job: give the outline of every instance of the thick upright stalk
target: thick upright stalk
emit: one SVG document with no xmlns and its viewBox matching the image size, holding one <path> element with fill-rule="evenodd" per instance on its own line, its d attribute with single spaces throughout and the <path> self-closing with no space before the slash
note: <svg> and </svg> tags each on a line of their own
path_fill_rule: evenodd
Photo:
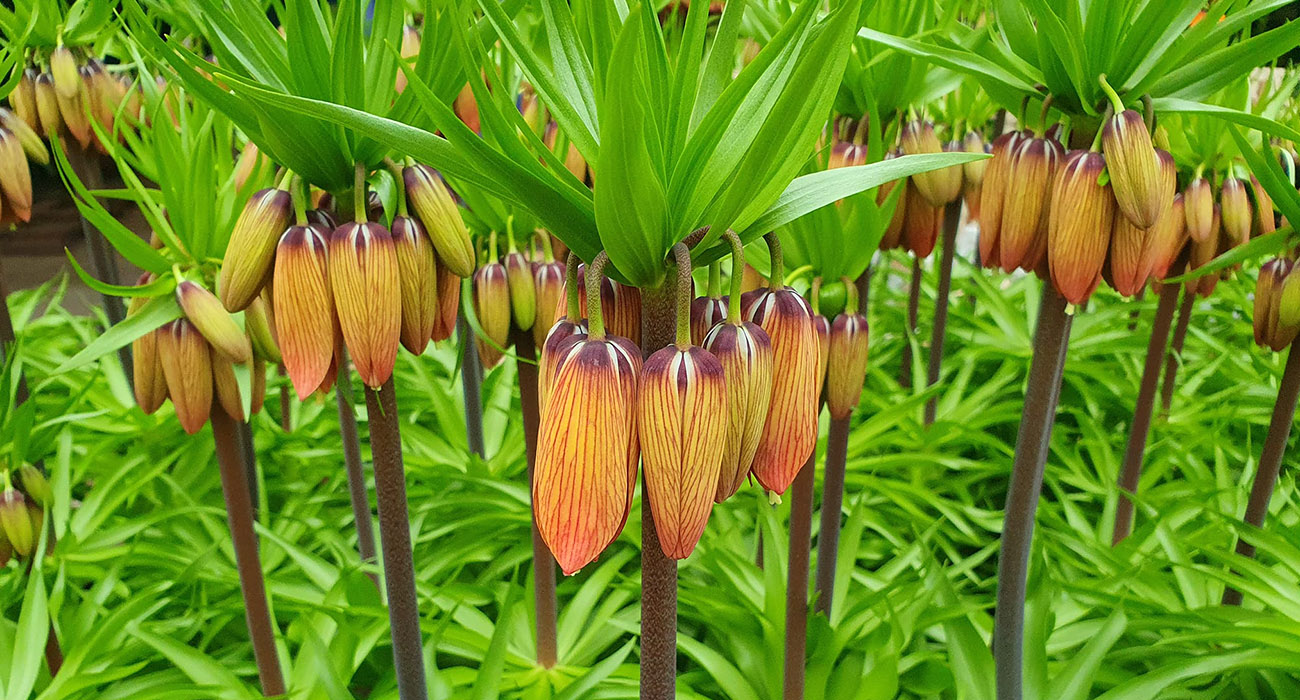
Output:
<svg viewBox="0 0 1300 700">
<path fill-rule="evenodd" d="M 83 216 L 81 222 L 83 233 L 91 259 L 91 270 L 97 279 L 112 285 L 121 284 L 115 258 L 107 242 L 99 231 Z M 98 155 L 91 151 L 74 147 L 67 150 L 67 157 L 77 177 L 90 190 L 103 189 L 102 171 Z M 111 326 L 120 323 L 125 317 L 125 305 L 120 297 L 104 294 L 102 300 L 104 310 Z M 130 343 L 118 349 L 119 358 L 128 382 L 133 381 L 132 363 Z"/>
<path fill-rule="evenodd" d="M 998 700 L 1019 700 L 1022 696 L 1024 613 L 1028 568 L 1034 523 L 1057 403 L 1072 317 L 1066 314 L 1066 301 L 1049 283 L 1043 289 L 1034 342 L 1034 347 L 1009 487 L 999 554 L 997 598 L 993 636 L 997 693 Z"/>
<path fill-rule="evenodd" d="M 857 290 L 860 301 L 858 311 L 865 316 L 869 301 L 872 270 L 870 262 L 867 267 L 855 281 L 855 286 Z"/>
<path fill-rule="evenodd" d="M 912 256 L 912 266 L 910 282 L 907 315 L 907 324 L 904 337 L 904 344 L 901 352 L 899 382 L 902 388 L 908 389 L 912 388 L 912 364 L 913 354 L 911 342 L 917 328 L 922 271 L 921 263 L 918 257 Z"/>
<path fill-rule="evenodd" d="M 361 561 L 366 564 L 375 563 L 376 555 L 372 516 L 367 490 L 353 401 L 351 377 L 345 360 L 338 372 L 336 387 L 336 403 L 350 498 L 358 540 L 358 549 Z M 375 575 L 371 573 L 371 578 L 377 582 Z"/>
<path fill-rule="evenodd" d="M 248 485 L 250 502 L 253 509 L 253 518 L 257 519 L 260 500 L 259 493 L 259 484 L 255 445 L 253 438 L 251 426 L 247 421 L 238 421 L 236 425 L 240 451 Z"/>
<path fill-rule="evenodd" d="M 1177 374 L 1196 296 L 1194 292 L 1185 291 L 1180 305 L 1172 339 L 1167 356 L 1162 384 L 1161 404 L 1162 408 L 1162 413 L 1167 414 L 1171 406 L 1173 394 L 1176 387 Z"/>
<path fill-rule="evenodd" d="M 943 224 L 943 245 L 930 349 L 928 361 L 928 387 L 937 384 L 942 364 L 950 295 L 952 269 L 955 250 L 955 241 L 961 217 L 962 201 L 959 199 L 945 206 L 945 216 Z M 936 417 L 938 396 L 930 397 L 925 407 L 924 420 L 926 426 L 932 425 Z"/>
<path fill-rule="evenodd" d="M 641 700 L 670 700 L 675 697 L 677 597 L 677 562 L 664 554 L 657 532 L 651 507 L 645 499 L 647 490 L 643 474 L 642 481 L 642 529 L 641 560 L 642 564 L 640 694 Z M 645 357 L 673 342 L 675 327 L 674 304 L 674 282 L 670 279 L 658 289 L 642 289 L 642 352 Z"/>
<path fill-rule="evenodd" d="M 536 651 L 538 664 L 546 668 L 554 667 L 557 659 L 556 625 L 557 615 L 555 561 L 541 536 L 535 517 L 531 526 L 533 555 Z M 515 329 L 514 334 L 514 345 L 519 358 L 517 369 L 525 436 L 528 480 L 532 492 L 540 416 L 538 401 L 538 367 L 533 362 L 536 356 L 535 343 L 531 332 Z"/>
<path fill-rule="evenodd" d="M 810 565 L 811 530 L 815 464 L 815 449 L 793 481 L 790 492 L 791 504 L 787 582 L 783 687 L 783 700 L 800 700 L 804 699 L 806 663 L 809 571 Z"/>
<path fill-rule="evenodd" d="M 1243 521 L 1257 528 L 1263 525 L 1273 490 L 1279 474 L 1294 419 L 1298 398 L 1300 394 L 1300 353 L 1293 347 L 1289 350 L 1270 424 L 1256 472 Z M 1223 605 L 1239 605 L 1242 600 L 1242 592 L 1230 587 L 1224 592 Z M 1251 544 L 1242 540 L 1237 542 L 1236 553 L 1245 557 L 1253 557 L 1257 549 Z"/>
<path fill-rule="evenodd" d="M 411 541 L 399 423 L 393 380 L 391 376 L 378 391 L 366 390 L 366 397 L 376 489 L 385 582 L 398 690 L 401 700 L 425 700 L 427 696 Z"/>
<path fill-rule="evenodd" d="M 254 516 L 246 474 L 240 452 L 235 422 L 218 406 L 214 405 L 210 418 L 219 465 L 229 527 L 235 552 L 247 623 L 263 694 L 269 696 L 285 694 L 285 687 L 275 644 L 274 633 L 254 529 Z"/>
<path fill-rule="evenodd" d="M 825 456 L 824 486 L 821 511 L 816 572 L 816 610 L 829 617 L 832 609 L 842 511 L 847 451 L 850 429 L 851 415 L 843 418 L 831 418 Z"/>
<path fill-rule="evenodd" d="M 1181 285 L 1164 285 L 1161 291 L 1153 323 L 1125 455 L 1118 481 L 1120 497 L 1115 516 L 1112 543 L 1116 545 L 1131 533 L 1135 505 L 1128 495 L 1136 493 L 1149 434 L 1154 405 L 1156 389 L 1173 315 Z"/>
<path fill-rule="evenodd" d="M 480 457 L 485 457 L 482 415 L 482 398 L 481 391 L 482 369 L 472 333 L 463 315 L 458 320 L 458 333 L 462 347 L 461 370 L 466 421 L 466 431 L 469 450 Z"/>
<path fill-rule="evenodd" d="M 287 383 L 281 387 L 279 394 L 279 400 L 280 422 L 282 430 L 286 433 L 292 432 L 291 403 L 290 390 Z"/>
</svg>

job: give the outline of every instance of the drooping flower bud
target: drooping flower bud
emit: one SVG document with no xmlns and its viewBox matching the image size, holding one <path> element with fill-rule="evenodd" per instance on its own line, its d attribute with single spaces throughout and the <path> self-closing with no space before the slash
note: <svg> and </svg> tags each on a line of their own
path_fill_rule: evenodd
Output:
<svg viewBox="0 0 1300 700">
<path fill-rule="evenodd" d="M 944 208 L 930 204 L 920 192 L 913 181 L 904 194 L 908 198 L 901 239 L 902 246 L 919 258 L 928 257 L 933 251 L 941 231 Z"/>
<path fill-rule="evenodd" d="M 727 433 L 715 499 L 719 503 L 733 495 L 740 487 L 750 472 L 766 420 L 772 397 L 773 375 L 771 342 L 766 332 L 755 323 L 741 322 L 737 324 L 725 323 L 715 326 L 704 339 L 704 347 L 717 357 L 723 368 L 726 386 L 727 410 Z"/>
<path fill-rule="evenodd" d="M 48 139 L 58 136 L 63 129 L 64 125 L 52 76 L 47 72 L 37 76 L 34 86 L 34 96 L 42 134 Z"/>
<path fill-rule="evenodd" d="M 1231 177 L 1224 180 L 1220 194 L 1221 233 L 1230 239 L 1230 247 L 1243 243 L 1249 239 L 1253 220 L 1253 215 L 1245 183 L 1239 178 Z"/>
<path fill-rule="evenodd" d="M 31 129 L 37 132 L 41 131 L 39 114 L 36 103 L 35 84 L 38 74 L 34 69 L 29 67 L 24 70 L 23 74 L 15 88 L 8 98 L 14 113 Z"/>
<path fill-rule="evenodd" d="M 1037 137 L 1024 139 L 1013 154 L 1007 175 L 1007 190 L 1000 214 L 1000 225 L 997 243 L 999 261 L 1003 269 L 1008 272 L 1017 268 L 1032 271 L 1037 267 L 1048 247 L 1048 231 L 1052 217 L 1054 183 L 1064 157 L 1062 146 L 1055 140 Z"/>
<path fill-rule="evenodd" d="M 515 326 L 521 330 L 531 330 L 537 318 L 537 293 L 532 266 L 522 252 L 514 251 L 507 254 L 503 261 L 509 286 L 511 318 Z"/>
<path fill-rule="evenodd" d="M 1195 241 L 1203 241 L 1209 239 L 1214 209 L 1214 201 L 1212 188 L 1208 180 L 1203 177 L 1197 177 L 1190 182 L 1184 194 L 1184 210 L 1187 234 Z"/>
<path fill-rule="evenodd" d="M 252 301 L 245 311 L 245 329 L 250 340 L 254 356 L 278 364 L 282 362 L 282 357 L 278 346 L 276 342 L 269 308 L 262 295 Z"/>
<path fill-rule="evenodd" d="M 43 165 L 49 163 L 49 152 L 37 131 L 22 118 L 6 109 L 0 106 L 0 126 L 12 132 L 16 136 L 21 147 L 28 160 Z"/>
<path fill-rule="evenodd" d="M 470 277 L 474 272 L 475 252 L 467 229 L 450 192 L 440 174 L 427 166 L 417 164 L 403 169 L 403 177 L 407 198 L 410 206 L 423 224 L 439 258 L 452 274 L 462 278 Z"/>
<path fill-rule="evenodd" d="M 26 502 L 22 494 L 15 489 L 6 489 L 0 496 L 0 528 L 8 542 L 18 555 L 24 557 L 30 555 L 36 544 L 38 533 L 34 531 L 30 517 L 27 511 Z"/>
<path fill-rule="evenodd" d="M 968 186 L 978 186 L 982 185 L 989 164 L 989 160 L 978 160 L 962 164 L 963 181 Z M 975 131 L 968 131 L 962 143 L 962 152 L 984 154 L 988 152 L 982 134 Z"/>
<path fill-rule="evenodd" d="M 138 337 L 132 344 L 133 372 L 133 392 L 138 405 L 145 414 L 153 414 L 167 400 L 168 390 L 157 345 L 159 330 L 153 330 Z M 128 317 L 139 311 L 148 301 L 145 297 L 135 297 L 129 302 L 127 311 Z M 147 273 L 141 278 L 141 285 L 151 281 L 153 276 Z"/>
<path fill-rule="evenodd" d="M 461 278 L 455 275 L 442 263 L 441 259 L 436 258 L 436 273 L 438 308 L 438 315 L 431 338 L 434 343 L 450 338 L 455 331 L 460 310 Z"/>
<path fill-rule="evenodd" d="M 826 386 L 827 406 L 830 416 L 835 419 L 847 418 L 858 404 L 865 381 L 869 347 L 869 330 L 867 319 L 858 312 L 846 312 L 837 315 L 830 328 Z"/>
<path fill-rule="evenodd" d="M 886 183 L 880 187 L 877 197 L 877 204 L 883 204 L 896 188 L 904 188 L 897 194 L 895 207 L 885 231 L 882 236 L 879 246 L 880 250 L 889 250 L 900 247 L 906 222 L 908 200 L 912 199 L 907 192 L 911 187 L 908 177 Z"/>
<path fill-rule="evenodd" d="M 828 361 L 829 347 L 830 324 L 827 318 L 819 313 L 814 313 L 813 318 L 814 329 L 817 340 L 817 348 L 816 383 L 817 395 L 820 396 L 825 385 Z"/>
<path fill-rule="evenodd" d="M 251 344 L 244 332 L 212 293 L 193 281 L 184 280 L 177 287 L 176 294 L 179 303 L 187 318 L 199 331 L 215 351 L 225 356 L 232 361 L 242 363 L 250 360 L 252 352 Z"/>
<path fill-rule="evenodd" d="M 400 49 L 400 57 L 409 64 L 409 59 L 414 58 L 420 54 L 421 38 L 415 27 L 406 24 L 403 29 L 403 34 Z M 397 93 L 402 93 L 407 85 L 406 73 L 399 68 L 395 80 L 395 88 Z"/>
<path fill-rule="evenodd" d="M 637 404 L 640 441 L 645 472 L 646 492 L 661 547 L 665 555 L 673 559 L 683 559 L 692 552 L 706 525 L 718 486 L 727 429 L 727 402 L 723 367 L 718 359 L 700 347 L 668 346 L 652 354 L 646 361 L 642 370 Z"/>
<path fill-rule="evenodd" d="M 28 161 L 18 137 L 7 128 L 0 128 L 0 190 L 3 194 L 8 208 L 19 221 L 26 222 L 30 220 L 32 203 L 32 189 L 30 171 Z"/>
<path fill-rule="evenodd" d="M 1154 233 L 1161 225 L 1160 221 L 1149 230 L 1138 229 L 1131 224 L 1125 216 L 1114 217 L 1114 222 L 1110 245 L 1108 280 L 1115 290 L 1120 294 L 1127 297 L 1137 294 L 1145 285 L 1151 274 L 1151 269 L 1155 264 Z M 1162 222 L 1168 218 L 1168 214 L 1161 217 Z"/>
<path fill-rule="evenodd" d="M 213 377 L 212 382 L 217 403 L 226 414 L 236 421 L 242 421 L 246 420 L 243 410 L 243 404 L 233 364 L 228 360 L 218 354 L 214 354 L 211 359 Z"/>
<path fill-rule="evenodd" d="M 25 464 L 17 470 L 22 489 L 37 506 L 49 506 L 52 502 L 52 488 L 47 478 L 36 466 Z"/>
<path fill-rule="evenodd" d="M 1253 172 L 1250 176 L 1251 189 L 1255 200 L 1252 236 L 1258 236 L 1273 233 L 1278 228 L 1275 216 L 1275 207 L 1272 199 Z"/>
<path fill-rule="evenodd" d="M 602 304 L 605 308 L 606 322 L 612 334 L 629 339 L 635 345 L 639 346 L 641 339 L 641 294 L 638 288 L 623 284 L 610 280 L 613 291 L 613 304 Z"/>
<path fill-rule="evenodd" d="M 1048 261 L 1053 284 L 1069 303 L 1079 304 L 1088 298 L 1100 280 L 1115 217 L 1115 204 L 1109 185 L 1098 185 L 1098 179 L 1106 166 L 1106 160 L 1101 154 L 1087 151 L 1075 151 L 1068 156 L 1053 189 L 1048 240 Z"/>
<path fill-rule="evenodd" d="M 1206 264 L 1219 254 L 1223 237 L 1220 232 L 1220 218 L 1219 205 L 1215 204 L 1213 209 L 1211 229 L 1211 235 L 1203 241 L 1192 240 L 1189 252 L 1188 269 L 1196 269 Z M 1203 297 L 1208 296 L 1216 286 L 1219 278 L 1219 274 L 1211 273 L 1192 280 L 1188 280 L 1185 287 L 1186 293 L 1196 293 Z"/>
<path fill-rule="evenodd" d="M 1185 197 L 1182 193 L 1175 197 L 1170 209 L 1150 231 L 1151 245 L 1153 252 L 1152 277 L 1158 280 L 1162 280 L 1171 274 L 1170 269 L 1188 239 L 1186 228 Z"/>
<path fill-rule="evenodd" d="M 398 262 L 392 236 L 382 225 L 374 223 L 346 223 L 336 229 L 330 239 L 328 259 L 329 281 L 337 315 L 347 349 L 364 384 L 372 389 L 382 386 L 391 376 L 400 342 L 401 322 L 401 294 Z"/>
<path fill-rule="evenodd" d="M 773 372 L 772 398 L 753 463 L 753 473 L 763 487 L 780 494 L 786 491 L 815 446 L 817 435 L 818 394 L 817 369 L 819 349 L 810 306 L 796 291 L 787 288 L 760 291 L 744 305 L 744 317 L 762 328 L 769 335 L 773 356 Z"/>
<path fill-rule="evenodd" d="M 218 279 L 218 294 L 226 309 L 233 312 L 245 309 L 259 293 L 271 273 L 278 241 L 291 222 L 292 200 L 289 191 L 271 188 L 258 191 L 250 197 L 232 229 Z"/>
<path fill-rule="evenodd" d="M 1155 225 L 1164 207 L 1169 200 L 1162 191 L 1162 181 L 1159 171 L 1160 167 L 1149 132 L 1142 116 L 1134 110 L 1123 110 L 1107 120 L 1102 132 L 1102 144 L 1118 209 L 1137 228 L 1145 230 Z"/>
<path fill-rule="evenodd" d="M 535 266 L 533 273 L 536 314 L 532 329 L 536 347 L 541 348 L 557 319 L 556 310 L 563 297 L 564 279 L 564 264 L 554 261 L 540 263 Z"/>
<path fill-rule="evenodd" d="M 327 264 L 327 246 L 324 236 L 311 226 L 293 226 L 284 233 L 277 246 L 272 293 L 274 314 L 277 322 L 277 339 L 283 363 L 300 401 L 318 389 L 326 377 L 334 354 L 336 320 Z"/>
<path fill-rule="evenodd" d="M 234 166 L 234 182 L 237 190 L 242 189 L 250 177 L 268 165 L 270 161 L 262 155 L 254 142 L 249 141 L 242 148 Z"/>
<path fill-rule="evenodd" d="M 710 330 L 726 318 L 726 304 L 721 298 L 708 296 L 701 296 L 692 300 L 690 311 L 690 328 L 691 344 L 696 345 L 702 345 Z"/>
<path fill-rule="evenodd" d="M 60 43 L 51 54 L 49 60 L 50 69 L 57 92 L 64 97 L 71 97 L 77 94 L 81 84 L 77 60 L 69 48 Z"/>
<path fill-rule="evenodd" d="M 610 337 L 570 339 L 571 345 L 555 373 L 541 417 L 533 489 L 533 504 L 538 529 L 565 574 L 572 574 L 595 559 L 618 535 L 626 520 L 634 487 L 639 444 L 636 422 L 637 379 L 641 366 L 640 352 L 626 339 Z"/>
<path fill-rule="evenodd" d="M 999 135 L 992 143 L 992 156 L 988 162 L 981 194 L 979 212 L 981 265 L 991 268 L 1000 266 L 1000 237 L 1005 201 L 1010 188 L 1012 163 L 1022 140 L 1026 138 L 1024 132 L 1014 131 Z"/>
<path fill-rule="evenodd" d="M 57 79 L 54 94 L 63 125 L 83 148 L 88 148 L 92 143 L 93 133 L 87 111 L 88 87 L 78 78 L 78 89 L 71 95 L 66 95 L 57 89 Z"/>
<path fill-rule="evenodd" d="M 951 166 L 950 167 L 916 174 L 912 176 L 911 181 L 921 196 L 931 207 L 941 207 L 954 200 L 960 194 L 961 178 L 961 166 Z M 936 135 L 933 123 L 913 120 L 904 125 L 900 134 L 900 143 L 903 153 L 907 155 L 924 154 L 936 154 L 944 151 L 943 146 Z M 951 171 L 955 170 L 955 178 Z"/>
<path fill-rule="evenodd" d="M 208 343 L 191 322 L 185 319 L 179 319 L 161 327 L 158 336 L 158 350 L 167 384 L 168 392 L 176 411 L 177 419 L 188 434 L 196 434 L 208 420 L 213 399 L 213 389 L 211 351 Z"/>
<path fill-rule="evenodd" d="M 401 305 L 401 345 L 417 356 L 423 353 L 432 337 L 439 313 L 437 290 L 437 266 L 433 247 L 423 228 L 417 220 L 407 216 L 399 215 L 394 217 L 391 230 L 399 269 L 399 277 Z"/>
<path fill-rule="evenodd" d="M 508 343 L 511 318 L 510 291 L 506 268 L 500 262 L 492 261 L 481 267 L 474 275 L 474 308 L 481 328 L 487 336 L 486 340 L 476 336 L 477 350 L 484 369 L 490 369 L 500 362 L 503 356 L 502 350 Z"/>
<path fill-rule="evenodd" d="M 1253 320 L 1255 343 L 1279 352 L 1289 346 L 1300 332 L 1300 311 L 1294 305 L 1300 298 L 1300 284 L 1290 278 L 1300 278 L 1295 272 L 1294 262 L 1284 259 L 1273 259 L 1261 266 L 1255 292 Z M 1281 310 L 1287 306 L 1285 313 Z M 1289 285 L 1292 291 L 1287 291 Z"/>
</svg>

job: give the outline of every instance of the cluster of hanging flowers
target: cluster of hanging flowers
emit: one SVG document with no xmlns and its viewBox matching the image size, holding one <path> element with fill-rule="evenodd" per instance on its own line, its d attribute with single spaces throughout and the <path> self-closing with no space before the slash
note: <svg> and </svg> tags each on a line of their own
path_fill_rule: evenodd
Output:
<svg viewBox="0 0 1300 700">
<path fill-rule="evenodd" d="M 540 429 L 533 498 L 538 527 L 565 574 L 574 573 L 595 559 L 621 532 L 631 505 L 639 459 L 644 469 L 647 500 L 664 555 L 678 560 L 690 555 L 703 532 L 713 505 L 734 495 L 750 476 L 772 494 L 784 494 L 815 447 L 821 376 L 827 366 L 812 307 L 796 290 L 782 284 L 779 246 L 774 236 L 767 237 L 774 256 L 771 285 L 742 294 L 744 258 L 739 237 L 728 231 L 734 270 L 729 297 L 717 297 L 717 271 L 711 271 L 710 294 L 695 299 L 688 246 L 674 246 L 676 341 L 643 359 L 639 348 L 639 296 L 635 291 L 603 276 L 607 260 L 603 252 L 587 267 L 570 258 L 558 317 L 543 343 L 539 366 Z M 866 361 L 866 325 L 861 316 L 849 311 L 836 318 L 835 378 L 857 387 L 835 392 L 836 410 L 851 410 L 861 390 Z"/>
<path fill-rule="evenodd" d="M 1163 134 L 1153 136 L 1149 120 L 1124 105 L 1102 77 L 1102 84 L 1112 103 L 1111 112 L 1088 149 L 1065 150 L 1059 125 L 1046 129 L 1014 131 L 996 137 L 983 183 L 979 217 L 981 228 L 980 248 L 983 265 L 1007 270 L 1022 269 L 1049 280 L 1070 304 L 1084 303 L 1103 280 L 1124 296 L 1136 295 L 1148 284 L 1182 272 L 1182 259 L 1192 268 L 1203 264 L 1231 247 L 1245 242 L 1253 231 L 1272 231 L 1272 203 L 1258 186 L 1252 188 L 1258 214 L 1253 221 L 1246 185 L 1235 177 L 1224 181 L 1223 208 L 1233 212 L 1233 223 L 1225 226 L 1207 181 L 1198 174 L 1183 194 L 1177 194 L 1177 169 L 1171 153 L 1155 144 Z M 1210 276 L 1189 283 L 1190 289 L 1207 295 L 1216 277 Z"/>
</svg>

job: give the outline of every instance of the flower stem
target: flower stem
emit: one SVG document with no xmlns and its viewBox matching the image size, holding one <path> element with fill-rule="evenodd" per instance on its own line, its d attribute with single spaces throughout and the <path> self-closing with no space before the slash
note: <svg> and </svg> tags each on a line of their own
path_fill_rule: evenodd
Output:
<svg viewBox="0 0 1300 700">
<path fill-rule="evenodd" d="M 642 542 L 640 699 L 645 700 L 670 700 L 675 697 L 677 598 L 677 562 L 664 554 L 657 533 L 652 510 L 644 496 L 648 491 L 642 474 Z M 656 289 L 642 289 L 642 352 L 645 357 L 672 343 L 674 338 L 674 284 L 666 283 Z M 596 296 L 588 304 L 599 306 L 599 275 L 591 276 L 589 271 L 588 290 L 597 289 Z M 603 253 L 592 263 L 603 265 Z"/>
<path fill-rule="evenodd" d="M 210 417 L 226 507 L 228 524 L 235 553 L 247 623 L 263 694 L 269 696 L 282 695 L 286 690 L 276 649 L 274 635 L 256 537 L 254 533 L 254 518 L 247 477 L 240 454 L 235 423 L 220 406 L 214 405 Z"/>
<path fill-rule="evenodd" d="M 783 687 L 783 700 L 802 700 L 804 696 L 806 664 L 809 572 L 810 559 L 812 511 L 816 452 L 814 449 L 791 485 L 791 511 L 789 527 L 789 545 L 787 579 Z"/>
<path fill-rule="evenodd" d="M 997 700 L 1022 700 L 1024 616 L 1029 558 L 1035 517 L 1057 404 L 1072 317 L 1066 314 L 1066 301 L 1051 284 L 1044 284 L 1026 392 L 1008 492 L 998 565 L 998 580 L 993 639 Z"/>
<path fill-rule="evenodd" d="M 776 290 L 781 288 L 784 284 L 784 263 L 781 244 L 778 235 L 774 232 L 770 232 L 765 234 L 764 238 L 769 248 L 770 260 L 769 289 Z"/>
<path fill-rule="evenodd" d="M 556 625 L 557 617 L 555 561 L 541 536 L 534 517 L 532 521 L 532 540 L 535 614 L 535 638 L 537 663 L 545 668 L 553 668 L 557 659 Z M 524 430 L 530 497 L 532 492 L 540 417 L 538 401 L 536 351 L 532 332 L 513 329 L 516 352 L 520 360 L 517 365 Z"/>
<path fill-rule="evenodd" d="M 485 457 L 485 448 L 482 417 L 482 398 L 481 394 L 482 366 L 466 317 L 462 314 L 457 318 L 458 333 L 462 346 L 461 370 L 468 449 L 480 457 Z"/>
<path fill-rule="evenodd" d="M 354 221 L 357 223 L 365 223 L 367 220 L 368 197 L 366 183 L 366 166 L 359 162 L 355 164 L 354 179 L 353 199 L 354 211 Z"/>
<path fill-rule="evenodd" d="M 1196 293 L 1184 290 L 1183 299 L 1179 309 L 1172 340 L 1166 358 L 1161 397 L 1162 414 L 1168 414 L 1176 385 L 1177 374 L 1195 300 Z"/>
<path fill-rule="evenodd" d="M 291 402 L 289 385 L 286 383 L 281 386 L 279 394 L 280 421 L 282 430 L 286 433 L 292 432 Z"/>
<path fill-rule="evenodd" d="M 593 260 L 586 270 L 585 290 L 587 297 L 587 310 L 589 337 L 593 340 L 599 340 L 604 339 L 606 335 L 601 300 L 601 291 L 603 283 L 603 270 L 608 261 L 608 256 L 603 250 Z M 671 294 L 668 298 L 668 313 L 672 314 Z M 669 340 L 663 344 L 667 345 L 671 340 L 671 336 Z"/>
<path fill-rule="evenodd" d="M 1116 545 L 1129 535 L 1132 530 L 1134 503 L 1127 494 L 1136 493 L 1149 434 L 1159 374 L 1174 312 L 1182 285 L 1167 284 L 1162 287 L 1153 323 L 1126 450 L 1118 481 L 1120 497 L 1116 510 L 1111 544 Z"/>
<path fill-rule="evenodd" d="M 922 272 L 920 260 L 913 255 L 907 314 L 907 324 L 904 335 L 904 344 L 901 352 L 899 382 L 902 388 L 908 389 L 912 388 L 912 375 L 913 353 L 911 341 L 917 329 Z"/>
<path fill-rule="evenodd" d="M 741 300 L 743 285 L 745 259 L 742 244 L 738 235 L 733 231 L 728 230 L 724 235 L 732 249 L 732 260 L 727 315 L 727 323 L 734 325 L 739 325 L 741 316 Z"/>
<path fill-rule="evenodd" d="M 851 416 L 830 419 L 826 450 L 824 458 L 825 469 L 818 546 L 818 556 L 816 570 L 816 610 L 830 617 L 832 609 L 843 501 L 847 451 L 850 430 Z"/>
<path fill-rule="evenodd" d="M 960 199 L 946 205 L 943 226 L 943 245 L 928 365 L 928 386 L 933 386 L 938 383 L 942 363 L 950 297 L 952 271 L 955 249 L 955 241 L 960 221 L 962 203 Z M 932 396 L 926 404 L 924 415 L 924 422 L 926 426 L 933 424 L 937 413 L 937 396 Z"/>
<path fill-rule="evenodd" d="M 674 257 L 678 275 L 675 293 L 676 313 L 676 325 L 675 346 L 683 350 L 691 346 L 690 329 L 690 310 L 694 292 L 694 286 L 691 259 L 688 247 L 683 243 L 678 243 L 673 246 L 671 253 Z"/>
<path fill-rule="evenodd" d="M 1296 412 L 1297 400 L 1300 396 L 1300 354 L 1293 346 L 1289 350 L 1268 431 L 1258 464 L 1245 514 L 1243 519 L 1246 524 L 1259 528 L 1263 526 L 1274 487 L 1277 481 Z M 1243 593 L 1230 587 L 1225 590 L 1222 602 L 1226 605 L 1240 605 Z M 1236 554 L 1253 559 L 1256 550 L 1255 546 L 1243 540 L 1239 540 L 1236 546 Z"/>
<path fill-rule="evenodd" d="M 358 540 L 358 551 L 363 564 L 374 564 L 376 557 L 372 518 L 364 474 L 352 393 L 351 379 L 345 358 L 340 364 L 336 385 L 336 398 L 340 435 L 342 442 L 350 498 Z M 377 582 L 377 577 L 371 573 L 371 578 Z"/>
<path fill-rule="evenodd" d="M 401 700 L 425 700 L 427 693 L 419 620 L 418 602 L 415 581 L 398 413 L 393 382 L 391 376 L 378 391 L 365 391 L 366 397 L 380 528 L 381 546 L 397 684 Z"/>
</svg>

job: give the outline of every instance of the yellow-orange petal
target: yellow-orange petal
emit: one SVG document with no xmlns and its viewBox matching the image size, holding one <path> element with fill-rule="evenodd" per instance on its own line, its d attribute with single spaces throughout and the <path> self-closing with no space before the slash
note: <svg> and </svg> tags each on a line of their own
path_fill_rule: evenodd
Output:
<svg viewBox="0 0 1300 700">
<path fill-rule="evenodd" d="M 337 228 L 331 238 L 329 248 L 329 280 L 336 311 L 347 349 L 354 365 L 364 384 L 372 388 L 380 387 L 391 376 L 400 342 L 401 320 L 401 305 L 398 263 L 391 233 L 381 225 L 373 223 L 346 223 Z"/>
<path fill-rule="evenodd" d="M 765 488 L 780 494 L 786 491 L 815 447 L 817 432 L 818 399 L 816 373 L 819 352 L 810 306 L 798 293 L 788 287 L 782 289 L 762 292 L 746 306 L 745 317 L 767 331 L 773 350 L 773 378 L 772 399 L 752 467 L 754 475 Z"/>
<path fill-rule="evenodd" d="M 208 420 L 213 400 L 213 390 L 210 348 L 207 342 L 191 322 L 185 319 L 179 319 L 159 328 L 158 350 L 171 400 L 182 428 L 189 434 L 197 433 Z"/>
<path fill-rule="evenodd" d="M 310 226 L 294 226 L 284 233 L 277 248 L 272 296 L 278 343 L 285 368 L 301 401 L 318 389 L 327 376 L 334 354 L 336 321 L 327 265 L 327 245 L 323 236 Z"/>
<path fill-rule="evenodd" d="M 630 456 L 636 445 L 635 401 L 639 358 L 630 357 L 618 344 L 608 339 L 580 341 L 558 371 L 546 409 L 541 416 L 533 492 L 534 510 L 538 529 L 565 574 L 572 574 L 595 559 L 617 536 L 625 521 L 634 481 L 629 475 Z"/>
<path fill-rule="evenodd" d="M 771 402 L 773 362 L 771 341 L 763 329 L 750 321 L 737 324 L 724 323 L 717 326 L 706 336 L 704 347 L 716 356 L 723 368 L 726 386 L 727 412 L 727 432 L 717 488 L 714 497 L 719 503 L 736 493 L 750 473 Z"/>
</svg>

